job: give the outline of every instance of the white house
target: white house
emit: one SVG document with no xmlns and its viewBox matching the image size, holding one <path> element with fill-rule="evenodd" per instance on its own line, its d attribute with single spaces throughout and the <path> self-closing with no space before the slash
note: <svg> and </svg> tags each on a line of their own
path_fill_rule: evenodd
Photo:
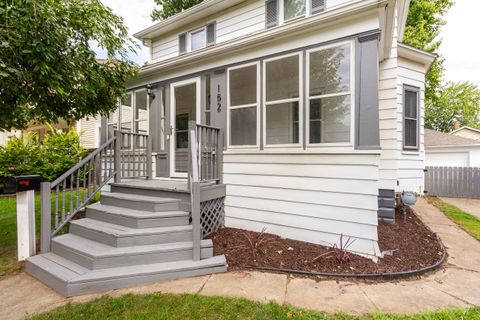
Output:
<svg viewBox="0 0 480 320">
<path fill-rule="evenodd" d="M 444 133 L 429 129 L 425 129 L 425 165 L 428 166 L 455 167 L 480 167 L 480 140 L 474 140 L 462 137 L 453 133 Z"/>
<path fill-rule="evenodd" d="M 394 219 L 395 192 L 403 190 L 423 192 L 425 167 L 424 92 L 425 74 L 436 57 L 401 43 L 410 1 L 396 0 L 208 0 L 139 32 L 135 36 L 150 47 L 150 62 L 142 67 L 138 77 L 130 82 L 128 94 L 117 111 L 102 122 L 102 146 L 68 172 L 72 175 L 81 171 L 86 162 L 101 164 L 101 174 L 92 179 L 94 190 L 98 180 L 115 179 L 110 193 L 102 193 L 101 203 L 86 207 L 86 218 L 70 221 L 70 234 L 58 235 L 48 229 L 51 215 L 48 209 L 42 220 L 42 255 L 27 259 L 26 271 L 66 295 L 95 292 L 164 279 L 226 271 L 225 257 L 213 257 L 212 241 L 202 237 L 223 223 L 227 226 L 273 233 L 288 238 L 326 245 L 338 244 L 341 235 L 355 239 L 349 250 L 376 260 L 381 254 L 378 243 L 378 219 Z M 76 178 L 65 176 L 62 183 L 42 189 L 43 203 L 50 209 L 51 195 L 58 197 L 67 182 Z M 81 209 L 78 204 L 66 216 L 55 206 L 55 220 L 61 228 Z M 155 159 L 153 174 L 150 150 Z M 148 178 L 133 182 L 126 178 Z"/>
<path fill-rule="evenodd" d="M 320 243 L 336 243 L 341 233 L 356 238 L 354 251 L 373 256 L 378 255 L 377 218 L 393 219 L 393 192 L 401 190 L 423 191 L 424 147 L 423 108 L 425 74 L 435 56 L 401 44 L 409 1 L 286 0 L 254 1 L 230 0 L 208 0 L 135 34 L 150 50 L 150 62 L 142 67 L 138 77 L 128 85 L 131 89 L 119 112 L 115 113 L 108 121 L 109 133 L 118 128 L 149 133 L 154 140 L 157 177 L 178 178 L 186 177 L 187 124 L 189 120 L 223 129 L 226 133 L 223 176 L 227 189 L 225 204 L 226 225 L 255 230 L 266 227 L 269 232 L 296 239 Z"/>
</svg>

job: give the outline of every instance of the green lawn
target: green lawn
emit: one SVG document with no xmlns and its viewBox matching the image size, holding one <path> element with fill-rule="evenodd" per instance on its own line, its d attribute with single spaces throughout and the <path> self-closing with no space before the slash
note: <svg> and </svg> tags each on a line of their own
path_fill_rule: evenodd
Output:
<svg viewBox="0 0 480 320">
<path fill-rule="evenodd" d="M 416 320 L 447 320 L 462 319 L 467 320 L 480 318 L 480 309 L 475 309 L 443 311 L 412 316 L 399 316 L 383 314 L 376 314 L 366 317 L 356 317 L 344 315 L 327 315 L 322 313 L 295 308 L 288 306 L 281 306 L 273 302 L 266 304 L 248 301 L 244 299 L 237 299 L 218 297 L 207 297 L 189 294 L 177 295 L 156 293 L 142 296 L 130 294 L 115 298 L 105 296 L 84 304 L 70 304 L 43 314 L 35 315 L 29 319 L 41 320 L 52 319 L 58 320 L 91 319 L 175 319 L 183 320 L 192 319 L 276 319 L 314 319 L 337 320 L 369 319 L 376 320 L 405 320 L 409 319 Z"/>
<path fill-rule="evenodd" d="M 0 197 L 0 278 L 4 276 L 13 274 L 21 270 L 23 265 L 17 261 L 17 254 L 16 213 L 16 197 Z M 38 249 L 38 242 L 40 231 L 40 196 L 36 194 L 35 199 L 36 231 L 37 237 L 37 251 Z M 66 192 L 66 203 L 69 203 L 70 195 Z M 55 207 L 55 202 L 52 195 L 52 211 Z M 99 198 L 99 194 L 96 195 L 95 200 L 96 202 Z"/>
<path fill-rule="evenodd" d="M 426 197 L 427 201 L 432 204 L 438 208 L 448 217 L 460 226 L 464 230 L 475 238 L 480 241 L 480 219 L 470 214 L 465 212 L 458 208 L 450 204 L 445 202 L 437 197 Z"/>
</svg>

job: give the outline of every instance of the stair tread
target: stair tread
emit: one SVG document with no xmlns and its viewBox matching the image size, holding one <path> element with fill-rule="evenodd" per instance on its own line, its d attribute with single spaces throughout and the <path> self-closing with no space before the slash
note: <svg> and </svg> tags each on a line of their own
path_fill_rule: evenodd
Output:
<svg viewBox="0 0 480 320">
<path fill-rule="evenodd" d="M 111 268 L 94 270 L 89 270 L 82 267 L 71 261 L 70 265 L 76 265 L 74 269 L 86 271 L 79 273 L 59 263 L 63 258 L 52 253 L 47 253 L 28 258 L 28 263 L 34 264 L 55 277 L 69 284 L 91 282 L 100 280 L 104 280 L 153 274 L 200 269 L 217 267 L 218 266 L 226 266 L 227 262 L 224 256 L 216 256 L 198 261 L 188 260 L 137 265 L 132 266 Z"/>
<path fill-rule="evenodd" d="M 211 268 L 213 267 L 226 265 L 226 260 L 224 256 L 216 256 L 198 261 L 188 260 L 151 264 L 147 264 L 113 268 L 93 270 L 90 272 L 76 277 L 70 280 L 70 283 L 80 283 L 103 280 L 113 279 L 123 277 L 129 277 L 143 275 L 182 271 L 197 269 Z"/>
<path fill-rule="evenodd" d="M 139 202 L 145 203 L 145 202 L 158 204 L 167 203 L 173 203 L 178 202 L 179 204 L 180 200 L 179 199 L 162 197 L 158 197 L 142 195 L 124 193 L 112 192 L 107 192 L 109 193 L 104 193 L 103 192 L 102 197 L 109 198 Z"/>
<path fill-rule="evenodd" d="M 48 253 L 35 256 L 28 258 L 28 262 L 35 265 L 59 279 L 69 284 L 81 283 L 85 283 L 104 280 L 137 276 L 172 272 L 210 268 L 220 266 L 226 266 L 226 260 L 224 256 L 216 256 L 198 261 L 188 260 L 150 264 L 146 264 L 122 267 L 109 268 L 105 269 L 91 270 L 86 269 L 78 265 L 75 268 L 88 270 L 81 274 L 74 271 L 58 263 L 59 259 L 50 259 L 55 254 Z M 70 265 L 76 265 L 75 263 L 71 262 Z"/>
<path fill-rule="evenodd" d="M 189 215 L 189 213 L 185 211 L 164 211 L 158 212 L 144 211 L 119 207 L 112 206 L 99 203 L 97 203 L 87 206 L 87 213 L 89 208 L 91 209 L 107 213 L 126 217 L 130 217 L 140 219 L 164 218 L 169 217 L 180 217 Z"/>
<path fill-rule="evenodd" d="M 51 261 L 77 274 L 82 274 L 86 273 L 90 270 L 73 262 L 72 261 L 67 259 L 52 252 L 51 252 L 41 255 L 46 259 Z"/>
<path fill-rule="evenodd" d="M 144 235 L 149 235 L 154 234 L 175 232 L 184 231 L 188 231 L 192 229 L 192 225 L 172 226 L 161 227 L 147 228 L 132 228 L 120 225 L 110 223 L 102 221 L 89 218 L 84 218 L 72 221 L 71 220 L 71 224 L 102 232 L 119 237 L 139 236 Z"/>
<path fill-rule="evenodd" d="M 54 238 L 52 242 L 62 245 L 85 255 L 92 257 L 103 258 L 125 255 L 144 254 L 154 252 L 165 252 L 181 250 L 186 250 L 192 248 L 193 244 L 192 242 L 180 242 L 146 245 L 123 247 L 115 247 L 111 246 L 72 234 L 66 234 Z M 213 245 L 212 240 L 201 240 L 201 247 L 212 247 Z"/>
</svg>

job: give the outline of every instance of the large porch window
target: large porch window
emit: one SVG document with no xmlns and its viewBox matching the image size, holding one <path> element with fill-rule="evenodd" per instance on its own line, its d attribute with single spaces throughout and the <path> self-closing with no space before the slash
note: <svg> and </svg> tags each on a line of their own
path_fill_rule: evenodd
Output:
<svg viewBox="0 0 480 320">
<path fill-rule="evenodd" d="M 352 141 L 352 95 L 351 90 L 352 86 L 352 65 L 351 42 L 312 50 L 307 53 L 307 68 L 309 72 L 307 88 L 308 98 L 307 119 L 308 143 L 312 145 L 319 144 L 337 144 L 341 143 L 350 144 Z"/>
<path fill-rule="evenodd" d="M 262 76 L 263 82 L 262 88 L 259 83 L 260 73 L 258 62 L 228 69 L 228 128 L 229 146 L 257 148 L 260 135 L 264 147 L 314 147 L 321 146 L 336 147 L 347 147 L 353 144 L 354 68 L 353 41 L 349 41 L 263 60 Z M 262 92 L 262 108 L 259 110 L 259 92 Z M 262 118 L 262 132 L 259 132 L 258 119 Z M 304 82 L 303 69 L 306 73 Z M 262 115 L 258 114 L 261 109 Z"/>
<path fill-rule="evenodd" d="M 265 99 L 264 103 L 265 107 L 264 136 L 264 142 L 266 146 L 271 145 L 291 145 L 299 144 L 300 138 L 301 98 L 301 68 L 301 61 L 299 52 L 295 54 L 265 61 L 264 64 L 265 75 L 264 80 L 264 95 Z"/>
<path fill-rule="evenodd" d="M 259 67 L 257 63 L 236 67 L 228 69 L 228 121 L 229 133 L 228 137 L 229 146 L 246 147 L 256 147 L 258 144 L 258 121 L 259 89 Z"/>
</svg>

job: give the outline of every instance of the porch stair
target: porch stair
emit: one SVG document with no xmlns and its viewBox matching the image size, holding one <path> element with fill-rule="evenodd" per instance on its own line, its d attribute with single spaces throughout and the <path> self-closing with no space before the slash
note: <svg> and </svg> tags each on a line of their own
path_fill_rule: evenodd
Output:
<svg viewBox="0 0 480 320">
<path fill-rule="evenodd" d="M 52 239 L 51 252 L 31 257 L 26 262 L 26 272 L 65 296 L 72 296 L 100 292 L 163 280 L 202 275 L 227 271 L 225 256 L 213 256 L 213 245 L 211 240 L 202 240 L 200 244 L 201 260 L 193 261 L 193 231 L 189 219 L 189 213 L 180 209 L 180 199 L 129 193 L 127 188 L 120 192 L 103 193 L 100 202 L 86 207 L 86 217 L 78 220 L 71 221 L 68 234 L 63 234 Z"/>
</svg>

